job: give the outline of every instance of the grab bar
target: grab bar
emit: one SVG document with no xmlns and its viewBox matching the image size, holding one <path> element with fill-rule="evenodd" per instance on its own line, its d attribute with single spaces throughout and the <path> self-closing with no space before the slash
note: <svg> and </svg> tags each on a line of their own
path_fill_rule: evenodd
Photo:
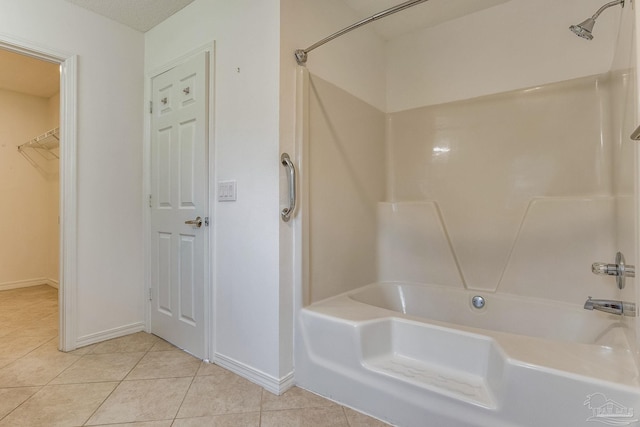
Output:
<svg viewBox="0 0 640 427">
<path fill-rule="evenodd" d="M 296 203 L 296 173 L 294 164 L 292 163 L 288 154 L 284 152 L 281 156 L 281 161 L 282 165 L 288 169 L 289 198 L 290 202 L 289 207 L 285 208 L 281 212 L 281 217 L 284 222 L 288 222 L 295 209 Z"/>
</svg>

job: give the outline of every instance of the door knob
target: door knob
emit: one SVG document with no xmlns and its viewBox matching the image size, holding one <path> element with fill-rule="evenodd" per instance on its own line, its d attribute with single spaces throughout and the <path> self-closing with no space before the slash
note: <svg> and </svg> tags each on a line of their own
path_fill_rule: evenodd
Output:
<svg viewBox="0 0 640 427">
<path fill-rule="evenodd" d="M 191 220 L 185 221 L 185 224 L 189 225 L 193 225 L 197 228 L 199 228 L 201 227 L 203 222 L 201 217 L 199 216 L 198 216 L 193 220 Z"/>
</svg>

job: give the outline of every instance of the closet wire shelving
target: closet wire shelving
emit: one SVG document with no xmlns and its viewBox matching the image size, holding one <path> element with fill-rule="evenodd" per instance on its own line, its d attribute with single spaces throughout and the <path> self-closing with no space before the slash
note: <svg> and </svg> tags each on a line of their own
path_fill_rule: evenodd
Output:
<svg viewBox="0 0 640 427">
<path fill-rule="evenodd" d="M 48 160 L 58 159 L 59 155 L 54 150 L 59 149 L 59 128 L 55 128 L 18 146 L 18 151 L 24 155 L 29 156 L 28 152 L 24 149 L 34 149 L 36 153 Z"/>
<path fill-rule="evenodd" d="M 51 173 L 54 166 L 49 164 L 51 161 L 59 159 L 59 126 L 22 144 L 17 147 L 18 151 L 35 167 L 46 174 Z"/>
</svg>

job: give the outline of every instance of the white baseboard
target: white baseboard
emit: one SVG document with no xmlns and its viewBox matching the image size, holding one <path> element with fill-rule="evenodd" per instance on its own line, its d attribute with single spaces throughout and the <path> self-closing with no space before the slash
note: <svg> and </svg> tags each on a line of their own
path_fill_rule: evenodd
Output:
<svg viewBox="0 0 640 427">
<path fill-rule="evenodd" d="M 82 347 L 111 339 L 120 337 L 145 330 L 145 326 L 144 322 L 138 322 L 131 324 L 83 336 L 77 338 L 76 343 L 76 348 Z"/>
<path fill-rule="evenodd" d="M 213 358 L 213 362 L 218 365 L 231 371 L 262 387 L 273 394 L 280 395 L 289 389 L 294 386 L 294 380 L 293 371 L 280 379 L 278 379 L 256 369 L 223 355 L 216 353 Z"/>
<path fill-rule="evenodd" d="M 50 285 L 51 279 L 43 278 L 36 278 L 34 279 L 30 279 L 17 281 L 0 283 L 0 291 L 21 288 L 36 286 L 43 285 Z"/>
</svg>

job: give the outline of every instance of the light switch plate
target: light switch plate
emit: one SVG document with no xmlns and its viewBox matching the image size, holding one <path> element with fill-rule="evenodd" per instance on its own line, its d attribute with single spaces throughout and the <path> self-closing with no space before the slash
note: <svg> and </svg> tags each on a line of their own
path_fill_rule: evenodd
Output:
<svg viewBox="0 0 640 427">
<path fill-rule="evenodd" d="M 235 180 L 228 180 L 224 181 L 218 181 L 218 202 L 234 201 L 238 200 L 237 199 L 237 189 Z"/>
</svg>

